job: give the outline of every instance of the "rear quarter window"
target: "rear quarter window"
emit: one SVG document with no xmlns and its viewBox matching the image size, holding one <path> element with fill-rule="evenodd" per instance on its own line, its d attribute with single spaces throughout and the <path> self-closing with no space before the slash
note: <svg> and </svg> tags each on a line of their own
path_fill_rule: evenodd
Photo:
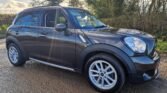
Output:
<svg viewBox="0 0 167 93">
<path fill-rule="evenodd" d="M 41 24 L 41 13 L 39 12 L 35 12 L 33 13 L 25 14 L 17 18 L 15 23 L 14 24 L 14 25 L 23 26 L 40 26 Z"/>
</svg>

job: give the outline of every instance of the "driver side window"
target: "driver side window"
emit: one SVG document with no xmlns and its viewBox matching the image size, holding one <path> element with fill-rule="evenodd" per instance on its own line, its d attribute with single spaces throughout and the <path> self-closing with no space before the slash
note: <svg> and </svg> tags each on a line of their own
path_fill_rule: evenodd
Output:
<svg viewBox="0 0 167 93">
<path fill-rule="evenodd" d="M 56 23 L 59 24 L 63 24 L 67 25 L 67 20 L 63 14 L 62 12 L 61 14 L 61 11 L 57 17 L 57 23 L 56 20 L 56 12 L 52 12 L 54 11 L 47 13 L 45 19 L 45 26 L 48 27 L 54 27 Z"/>
<path fill-rule="evenodd" d="M 63 24 L 67 25 L 67 20 L 63 14 L 63 13 L 60 12 L 57 19 L 57 24 Z"/>
</svg>

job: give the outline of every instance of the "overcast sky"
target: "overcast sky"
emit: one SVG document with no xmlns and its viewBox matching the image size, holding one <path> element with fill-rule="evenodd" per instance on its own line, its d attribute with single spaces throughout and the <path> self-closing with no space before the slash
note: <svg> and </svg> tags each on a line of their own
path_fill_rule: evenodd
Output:
<svg viewBox="0 0 167 93">
<path fill-rule="evenodd" d="M 33 0 L 15 0 L 18 1 L 27 2 L 28 3 L 32 1 Z M 6 1 L 8 0 L 0 0 L 0 4 L 2 4 Z"/>
</svg>

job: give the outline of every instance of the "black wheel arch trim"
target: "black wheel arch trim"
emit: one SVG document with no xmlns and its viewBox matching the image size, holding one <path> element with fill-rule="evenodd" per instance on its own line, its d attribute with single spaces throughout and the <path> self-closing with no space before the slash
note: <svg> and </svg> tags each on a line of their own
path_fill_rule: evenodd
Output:
<svg viewBox="0 0 167 93">
<path fill-rule="evenodd" d="M 83 50 L 80 54 L 78 58 L 77 56 L 77 62 L 76 71 L 80 73 L 83 73 L 85 67 L 84 67 L 86 62 L 85 61 L 86 58 L 88 54 L 95 52 L 100 52 L 110 54 L 112 55 L 121 61 L 121 65 L 122 63 L 123 65 L 128 72 L 127 73 L 129 74 L 136 73 L 136 70 L 134 65 L 132 61 L 128 55 L 120 49 L 116 47 L 110 45 L 104 44 L 94 44 L 96 45 L 92 45 Z"/>
<path fill-rule="evenodd" d="M 16 38 L 11 36 L 7 36 L 6 39 L 6 49 L 8 49 L 8 45 L 11 41 L 12 42 L 18 46 L 21 51 L 22 51 L 24 55 L 23 55 L 25 59 L 29 60 L 28 59 L 28 55 L 24 49 Z"/>
</svg>

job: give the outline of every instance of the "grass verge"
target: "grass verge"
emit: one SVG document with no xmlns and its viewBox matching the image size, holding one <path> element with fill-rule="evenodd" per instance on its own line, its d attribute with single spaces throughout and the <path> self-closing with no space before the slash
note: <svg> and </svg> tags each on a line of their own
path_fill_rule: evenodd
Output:
<svg viewBox="0 0 167 93">
<path fill-rule="evenodd" d="M 157 50 L 161 53 L 167 53 L 167 41 L 159 40 L 158 39 L 157 46 Z"/>
</svg>

